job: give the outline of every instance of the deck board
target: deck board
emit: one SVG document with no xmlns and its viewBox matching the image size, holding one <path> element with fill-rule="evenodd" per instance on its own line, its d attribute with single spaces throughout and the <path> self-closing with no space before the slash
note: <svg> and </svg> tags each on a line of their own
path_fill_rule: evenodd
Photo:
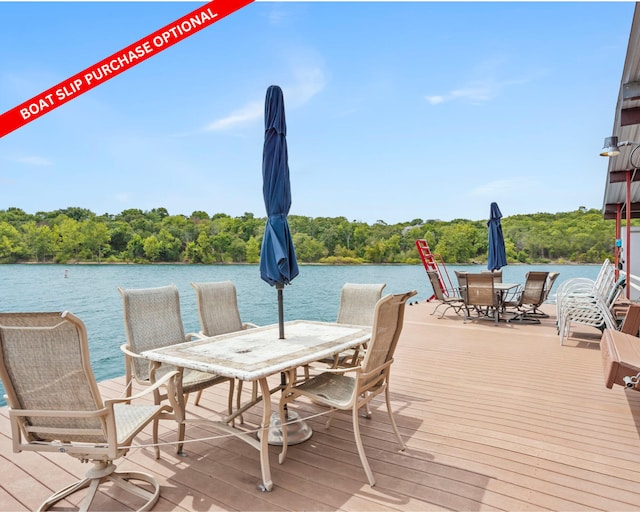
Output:
<svg viewBox="0 0 640 512">
<path fill-rule="evenodd" d="M 156 461 L 151 448 L 135 448 L 119 464 L 121 469 L 149 470 L 162 483 L 162 496 L 154 510 L 232 510 L 261 511 L 304 510 L 359 512 L 373 510 L 456 510 L 473 511 L 514 510 L 619 511 L 640 509 L 640 393 L 619 387 L 605 388 L 599 349 L 599 330 L 578 327 L 560 347 L 552 304 L 543 308 L 552 315 L 539 325 L 468 322 L 450 312 L 441 319 L 430 314 L 435 304 L 421 303 L 406 308 L 405 324 L 391 375 L 392 406 L 407 449 L 400 453 L 381 399 L 372 402 L 373 420 L 361 420 L 361 435 L 378 484 L 370 488 L 359 461 L 348 414 L 336 413 L 328 430 L 325 415 L 307 419 L 315 434 L 309 441 L 290 447 L 284 465 L 277 464 L 278 447 L 270 447 L 272 475 L 275 487 L 272 493 L 261 493 L 256 486 L 260 479 L 258 454 L 252 447 L 235 438 L 221 437 L 219 429 L 205 423 L 188 424 L 185 458 L 175 456 L 175 431 L 169 422 L 161 422 L 162 457 Z M 50 493 L 82 475 L 87 466 L 61 454 L 12 453 L 7 408 L 0 408 L 0 511 L 34 510 Z M 222 384 L 204 392 L 200 407 L 189 406 L 189 417 L 216 418 L 226 407 L 228 387 Z M 99 510 L 131 510 L 117 494 L 115 500 L 101 494 L 95 506 Z M 122 376 L 99 384 L 105 397 L 119 396 L 125 387 Z M 302 399 L 291 406 L 305 417 L 322 411 Z M 262 409 L 258 406 L 245 415 L 246 426 L 257 426 Z M 140 444 L 151 442 L 147 430 L 137 438 Z"/>
</svg>

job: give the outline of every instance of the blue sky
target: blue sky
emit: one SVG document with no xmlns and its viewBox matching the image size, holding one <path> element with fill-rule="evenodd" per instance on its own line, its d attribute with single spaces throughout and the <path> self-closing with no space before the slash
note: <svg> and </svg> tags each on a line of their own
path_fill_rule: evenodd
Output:
<svg viewBox="0 0 640 512">
<path fill-rule="evenodd" d="M 601 208 L 608 162 L 598 154 L 611 129 L 634 7 L 632 2 L 453 3 L 411 2 L 258 2 L 250 5 L 0 139 L 0 209 L 19 207 L 30 213 L 79 206 L 99 214 L 164 207 L 172 214 L 189 214 L 196 210 L 240 216 L 246 212 L 265 217 L 261 178 L 265 91 L 271 83 L 284 88 L 293 204 L 290 213 L 313 217 L 341 217 L 372 223 L 380 219 L 390 224 L 417 219 L 487 219 L 491 201 L 497 201 L 504 215 L 571 211 L 580 207 Z M 5 112 L 197 8 L 202 3 L 184 2 L 0 2 L 0 113 Z"/>
</svg>

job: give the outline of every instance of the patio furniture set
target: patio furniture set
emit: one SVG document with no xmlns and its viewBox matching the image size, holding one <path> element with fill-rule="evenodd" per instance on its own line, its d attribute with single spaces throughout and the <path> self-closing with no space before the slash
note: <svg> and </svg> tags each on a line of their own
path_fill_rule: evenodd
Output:
<svg viewBox="0 0 640 512">
<path fill-rule="evenodd" d="M 201 330 L 197 333 L 184 333 L 177 287 L 172 286 L 142 289 L 121 289 L 127 342 L 123 347 L 127 385 L 122 398 L 102 400 L 91 368 L 86 328 L 81 320 L 70 313 L 0 313 L 0 374 L 7 393 L 14 451 L 61 452 L 94 464 L 83 479 L 54 494 L 40 506 L 43 511 L 81 489 L 89 488 L 80 508 L 88 511 L 101 484 L 109 480 L 141 501 L 138 510 L 150 510 L 159 498 L 160 488 L 153 475 L 142 472 L 117 473 L 114 461 L 127 454 L 135 437 L 149 425 L 155 457 L 159 459 L 158 422 L 167 419 L 177 427 L 177 454 L 183 455 L 188 397 L 193 392 L 197 406 L 201 392 L 214 385 L 229 384 L 227 410 L 216 426 L 241 438 L 260 451 L 261 490 L 272 490 L 268 445 L 272 394 L 280 390 L 278 411 L 282 434 L 280 463 L 284 462 L 288 447 L 287 408 L 294 400 L 302 398 L 331 411 L 351 411 L 355 441 L 363 469 L 371 486 L 375 483 L 359 431 L 359 411 L 364 408 L 370 419 L 369 402 L 384 392 L 388 414 L 401 451 L 405 446 L 394 420 L 389 395 L 389 374 L 403 322 L 405 304 L 416 291 L 381 296 L 384 285 L 344 285 L 337 322 L 295 321 L 286 323 L 286 339 L 279 339 L 279 324 L 260 327 L 240 321 L 235 286 L 231 283 L 192 283 L 197 293 Z M 243 427 L 243 413 L 262 401 L 262 420 L 257 436 Z M 242 382 L 252 382 L 251 399 L 242 404 Z M 269 377 L 283 373 L 287 378 L 280 385 L 270 388 Z M 131 383 L 144 386 L 142 393 L 132 394 Z"/>
<path fill-rule="evenodd" d="M 475 273 L 455 271 L 459 286 L 455 289 L 447 288 L 437 271 L 427 271 L 435 299 L 440 303 L 431 314 L 435 314 L 442 305 L 446 307 L 439 316 L 443 318 L 447 310 L 451 308 L 457 315 L 464 314 L 464 323 L 471 320 L 493 320 L 497 326 L 499 321 L 527 323 L 539 323 L 539 318 L 548 316 L 538 309 L 547 299 L 555 281 L 559 274 L 555 272 L 528 272 L 524 284 L 502 282 L 502 275 L 501 271 Z"/>
</svg>

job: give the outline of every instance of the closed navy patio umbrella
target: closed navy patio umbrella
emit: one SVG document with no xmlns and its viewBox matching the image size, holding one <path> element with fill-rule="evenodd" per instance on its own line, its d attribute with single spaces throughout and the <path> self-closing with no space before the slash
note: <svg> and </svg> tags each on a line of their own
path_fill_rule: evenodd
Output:
<svg viewBox="0 0 640 512">
<path fill-rule="evenodd" d="M 267 90 L 265 102 L 265 134 L 262 169 L 263 181 L 263 193 L 267 216 L 267 220 L 261 249 L 260 264 L 260 273 L 262 279 L 278 290 L 278 317 L 280 328 L 280 338 L 284 340 L 284 319 L 282 291 L 285 284 L 289 284 L 299 273 L 297 262 L 287 218 L 291 204 L 291 196 L 286 135 L 286 125 L 283 92 L 279 86 L 272 85 Z"/>
<path fill-rule="evenodd" d="M 488 270 L 492 271 L 497 270 L 507 265 L 506 251 L 505 246 L 501 223 L 501 219 L 502 215 L 496 202 L 492 202 L 490 209 L 490 217 L 487 223 L 488 227 Z"/>
<path fill-rule="evenodd" d="M 261 278 L 272 286 L 276 287 L 278 295 L 278 307 L 279 339 L 285 339 L 284 322 L 283 289 L 285 284 L 289 284 L 299 273 L 295 252 L 287 219 L 291 203 L 291 196 L 286 137 L 286 127 L 283 92 L 280 87 L 273 85 L 267 89 L 265 104 L 265 134 L 262 169 L 263 179 L 263 193 L 267 216 L 267 220 L 261 248 L 260 265 Z M 305 441 L 311 437 L 312 431 L 304 421 L 294 412 L 289 412 L 285 405 L 287 425 L 281 426 L 279 412 L 273 413 L 270 422 L 268 443 L 274 445 L 282 445 L 282 427 L 287 428 L 289 444 L 296 444 Z M 281 372 L 281 387 L 286 386 L 286 376 Z"/>
</svg>

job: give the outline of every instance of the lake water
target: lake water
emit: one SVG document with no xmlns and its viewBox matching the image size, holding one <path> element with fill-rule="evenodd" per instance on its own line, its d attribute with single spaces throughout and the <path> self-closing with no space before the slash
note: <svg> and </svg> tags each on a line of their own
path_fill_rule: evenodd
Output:
<svg viewBox="0 0 640 512">
<path fill-rule="evenodd" d="M 258 265 L 80 265 L 0 265 L 0 281 L 2 288 L 0 307 L 2 311 L 70 311 L 83 320 L 87 327 L 92 365 L 98 381 L 124 375 L 124 359 L 119 347 L 126 342 L 123 320 L 121 299 L 117 288 L 140 288 L 175 284 L 180 292 L 182 316 L 186 333 L 199 331 L 195 292 L 189 282 L 232 280 L 237 287 L 239 308 L 242 320 L 260 325 L 277 323 L 277 291 L 261 280 Z M 392 265 L 326 266 L 311 265 L 300 267 L 300 275 L 283 290 L 285 320 L 307 319 L 332 322 L 337 317 L 340 290 L 344 283 L 386 283 L 385 294 L 417 289 L 418 295 L 411 300 L 423 301 L 431 297 L 431 288 L 423 265 Z M 561 272 L 554 289 L 567 279 L 574 277 L 596 278 L 600 265 L 512 265 L 503 268 L 503 281 L 524 283 L 526 272 L 532 270 Z M 477 272 L 484 270 L 485 266 L 447 266 L 448 273 L 455 284 L 454 270 Z M 0 384 L 0 405 L 4 405 L 4 390 Z"/>
</svg>

